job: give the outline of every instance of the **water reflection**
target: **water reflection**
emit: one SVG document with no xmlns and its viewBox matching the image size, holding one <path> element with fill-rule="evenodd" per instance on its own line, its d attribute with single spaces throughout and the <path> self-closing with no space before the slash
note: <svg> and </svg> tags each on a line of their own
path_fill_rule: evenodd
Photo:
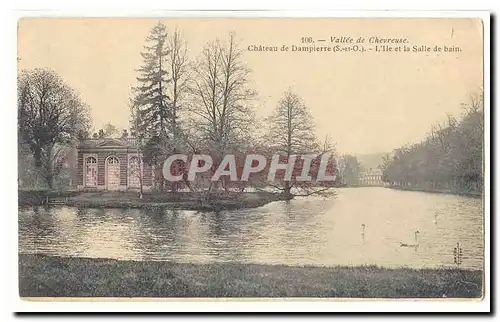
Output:
<svg viewBox="0 0 500 322">
<path fill-rule="evenodd" d="M 398 191 L 381 188 L 340 189 L 337 198 L 327 199 L 309 197 L 285 202 L 275 202 L 259 208 L 216 212 L 201 212 L 180 210 L 94 209 L 64 207 L 46 208 L 22 208 L 19 213 L 19 247 L 21 252 L 73 256 L 98 257 L 141 260 L 173 260 L 183 262 L 244 262 L 298 265 L 354 265 L 373 264 L 392 267 L 402 266 L 419 267 L 453 266 L 453 249 L 458 241 L 462 245 L 464 254 L 462 268 L 482 268 L 483 254 L 483 213 L 481 200 L 457 196 Z M 417 247 L 401 247 L 401 243 L 412 244 L 415 231 L 419 231 Z"/>
</svg>

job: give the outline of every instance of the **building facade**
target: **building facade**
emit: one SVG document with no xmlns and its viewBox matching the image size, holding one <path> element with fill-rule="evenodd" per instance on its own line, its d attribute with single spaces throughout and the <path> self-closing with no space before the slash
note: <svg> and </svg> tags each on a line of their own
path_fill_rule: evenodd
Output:
<svg viewBox="0 0 500 322">
<path fill-rule="evenodd" d="M 150 190 L 153 183 L 153 172 L 151 167 L 145 163 L 141 162 L 142 158 L 137 147 L 135 139 L 125 138 L 118 139 L 110 138 L 98 139 L 85 140 L 78 146 L 77 151 L 78 183 L 77 187 L 81 190 L 117 190 L 121 191 L 134 190 L 139 190 L 142 184 L 143 190 Z"/>
<path fill-rule="evenodd" d="M 383 176 L 382 170 L 381 170 L 377 168 L 373 169 L 371 167 L 368 171 L 364 172 L 361 173 L 359 179 L 359 184 L 362 186 L 384 186 L 388 183 L 383 182 L 382 179 L 382 174 Z"/>
</svg>

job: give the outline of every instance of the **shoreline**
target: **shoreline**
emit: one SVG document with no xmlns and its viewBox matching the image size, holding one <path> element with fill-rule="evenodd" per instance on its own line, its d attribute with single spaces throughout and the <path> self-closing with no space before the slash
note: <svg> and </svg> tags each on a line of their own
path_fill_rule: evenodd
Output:
<svg viewBox="0 0 500 322">
<path fill-rule="evenodd" d="M 432 189 L 420 187 L 398 186 L 384 186 L 383 188 L 405 191 L 424 192 L 428 193 L 441 194 L 446 194 L 460 196 L 475 198 L 482 198 L 482 192 L 472 191 L 464 191 L 449 189 Z"/>
<path fill-rule="evenodd" d="M 69 257 L 60 257 L 36 254 L 23 254 L 19 253 L 19 293 L 21 297 L 206 297 L 275 297 L 360 298 L 478 298 L 482 297 L 483 271 L 451 268 L 433 269 L 387 268 L 372 266 L 347 266 L 325 267 L 224 263 L 202 264 L 191 264 L 166 261 L 134 261 Z"/>
<path fill-rule="evenodd" d="M 40 206 L 44 205 L 55 206 L 64 206 L 98 208 L 113 208 L 124 209 L 128 208 L 145 209 L 165 208 L 185 210 L 214 211 L 257 208 L 272 202 L 289 200 L 283 194 L 260 191 L 261 192 L 249 192 L 226 194 L 217 199 L 207 200 L 198 194 L 187 192 L 178 192 L 175 196 L 168 192 L 160 193 L 145 192 L 141 200 L 137 191 L 79 191 L 75 190 L 61 191 L 18 189 L 18 206 Z M 458 191 L 447 189 L 429 189 L 414 187 L 390 186 L 380 186 L 380 188 L 394 189 L 394 190 L 456 195 L 479 199 L 483 196 L 480 192 Z M 344 187 L 336 189 L 349 188 L 357 188 L 362 186 Z"/>
<path fill-rule="evenodd" d="M 263 192 L 248 192 L 223 195 L 218 199 L 206 200 L 201 196 L 196 194 L 184 192 L 180 192 L 175 195 L 168 193 L 151 193 L 147 192 L 143 193 L 143 198 L 139 198 L 138 192 L 98 191 L 94 192 L 68 191 L 26 190 L 18 190 L 19 199 L 18 206 L 39 206 L 43 205 L 84 207 L 95 208 L 138 208 L 142 209 L 161 208 L 165 208 L 189 210 L 212 211 L 255 208 L 263 206 L 271 202 L 286 200 L 285 196 L 277 193 Z"/>
</svg>

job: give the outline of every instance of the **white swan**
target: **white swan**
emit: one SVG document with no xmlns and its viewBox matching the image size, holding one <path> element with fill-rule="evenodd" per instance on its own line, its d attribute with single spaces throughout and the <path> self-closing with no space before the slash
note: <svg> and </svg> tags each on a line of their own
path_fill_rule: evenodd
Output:
<svg viewBox="0 0 500 322">
<path fill-rule="evenodd" d="M 420 233 L 418 230 L 414 232 L 414 234 L 415 244 L 409 244 L 400 242 L 400 246 L 403 247 L 415 247 L 419 245 L 418 242 L 418 234 Z"/>
</svg>

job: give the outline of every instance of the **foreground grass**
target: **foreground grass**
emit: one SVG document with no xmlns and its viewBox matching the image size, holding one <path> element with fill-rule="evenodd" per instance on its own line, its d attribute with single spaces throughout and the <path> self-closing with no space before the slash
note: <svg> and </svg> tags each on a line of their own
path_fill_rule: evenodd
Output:
<svg viewBox="0 0 500 322">
<path fill-rule="evenodd" d="M 101 259 L 53 257 L 49 256 L 19 254 L 19 287 L 21 297 L 268 297 L 343 297 L 366 298 L 456 298 L 462 297 L 477 298 L 482 296 L 482 272 L 456 269 L 389 269 L 370 266 L 362 267 L 295 267 L 275 265 L 235 264 L 186 264 L 167 262 L 142 262 Z"/>
</svg>

